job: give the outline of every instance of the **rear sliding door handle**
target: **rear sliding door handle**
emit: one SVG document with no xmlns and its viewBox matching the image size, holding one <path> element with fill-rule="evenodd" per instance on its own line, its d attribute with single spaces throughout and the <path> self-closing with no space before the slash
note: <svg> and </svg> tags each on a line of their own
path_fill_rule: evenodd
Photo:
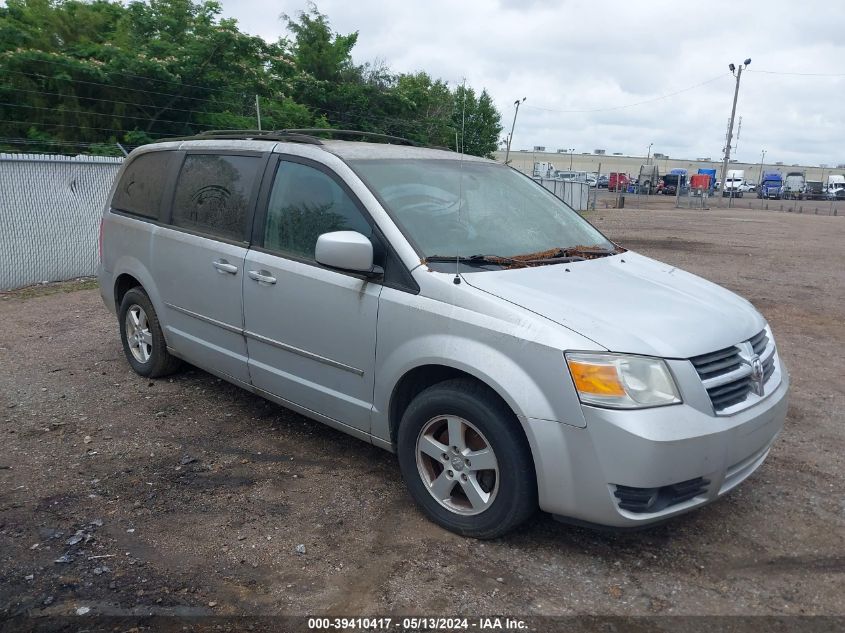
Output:
<svg viewBox="0 0 845 633">
<path fill-rule="evenodd" d="M 238 267 L 234 265 L 229 263 L 224 259 L 221 259 L 213 261 L 213 266 L 221 273 L 236 274 L 238 271 Z"/>
<path fill-rule="evenodd" d="M 260 283 L 271 285 L 276 283 L 276 278 L 274 277 L 268 272 L 264 270 L 250 270 L 248 274 L 250 278 Z"/>
</svg>

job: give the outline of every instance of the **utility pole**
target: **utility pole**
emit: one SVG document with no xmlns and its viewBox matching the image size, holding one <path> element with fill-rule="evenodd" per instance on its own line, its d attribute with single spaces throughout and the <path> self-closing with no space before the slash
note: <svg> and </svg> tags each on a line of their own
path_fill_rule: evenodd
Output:
<svg viewBox="0 0 845 633">
<path fill-rule="evenodd" d="M 650 161 L 651 149 L 653 145 L 653 141 L 652 143 L 649 143 L 648 148 L 647 158 L 646 165 L 650 165 Z"/>
<path fill-rule="evenodd" d="M 525 96 L 521 101 L 517 100 L 514 102 L 515 110 L 511 131 L 509 135 L 507 144 L 505 161 L 504 162 L 506 166 L 508 163 L 509 156 L 515 125 L 516 120 L 518 113 L 519 107 L 521 103 L 525 102 L 526 98 Z"/>
<path fill-rule="evenodd" d="M 725 150 L 721 176 L 723 185 L 723 192 L 727 182 L 726 176 L 728 164 L 729 164 L 734 122 L 742 71 L 751 63 L 751 59 L 747 58 L 738 68 L 732 63 L 728 65 L 730 70 L 735 76 L 736 80 L 735 90 L 730 118 L 729 122 L 727 140 Z"/>
<path fill-rule="evenodd" d="M 260 106 L 259 97 L 256 93 L 255 98 L 255 102 L 257 121 L 257 127 L 258 131 L 262 131 L 261 123 L 261 119 Z"/>
<path fill-rule="evenodd" d="M 762 175 L 764 166 L 764 162 L 766 153 L 766 149 L 762 150 L 760 167 L 760 171 L 758 179 L 757 184 L 758 191 L 760 191 L 759 187 L 761 186 L 762 182 Z"/>
</svg>

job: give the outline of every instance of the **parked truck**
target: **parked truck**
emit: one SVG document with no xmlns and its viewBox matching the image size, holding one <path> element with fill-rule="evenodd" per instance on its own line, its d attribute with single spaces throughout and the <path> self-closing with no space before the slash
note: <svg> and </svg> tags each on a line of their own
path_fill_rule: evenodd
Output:
<svg viewBox="0 0 845 633">
<path fill-rule="evenodd" d="M 535 161 L 533 167 L 533 172 L 532 174 L 534 178 L 552 178 L 556 170 L 553 163 L 545 161 Z"/>
<path fill-rule="evenodd" d="M 782 199 L 784 188 L 784 181 L 782 175 L 778 172 L 764 172 L 758 188 L 758 198 L 767 199 Z"/>
<path fill-rule="evenodd" d="M 813 181 L 807 180 L 803 192 L 803 198 L 809 200 L 820 200 L 825 199 L 825 189 L 823 181 Z"/>
<path fill-rule="evenodd" d="M 805 183 L 805 176 L 803 172 L 788 172 L 784 180 L 783 187 L 783 197 L 786 199 L 796 199 L 800 200 L 804 198 Z"/>
<path fill-rule="evenodd" d="M 687 179 L 688 173 L 686 169 L 675 168 L 671 170 L 669 174 L 664 175 L 662 180 L 664 184 L 662 191 L 663 195 L 675 195 L 680 187 L 682 194 L 687 185 Z"/>
<path fill-rule="evenodd" d="M 660 180 L 658 166 L 654 164 L 645 164 L 640 167 L 638 182 L 639 192 L 642 194 L 651 194 L 656 192 Z"/>
<path fill-rule="evenodd" d="M 711 193 L 717 188 L 716 169 L 698 169 L 698 174 L 704 175 L 708 175 L 710 178 L 709 184 Z"/>
<path fill-rule="evenodd" d="M 728 170 L 722 189 L 722 195 L 725 197 L 736 197 L 741 198 L 747 186 L 745 182 L 745 170 Z"/>
<path fill-rule="evenodd" d="M 830 174 L 827 179 L 826 195 L 828 199 L 836 199 L 845 198 L 845 175 Z"/>
<path fill-rule="evenodd" d="M 619 191 L 623 192 L 627 190 L 627 186 L 630 179 L 626 173 L 618 172 L 611 172 L 609 175 L 609 191 Z"/>
</svg>

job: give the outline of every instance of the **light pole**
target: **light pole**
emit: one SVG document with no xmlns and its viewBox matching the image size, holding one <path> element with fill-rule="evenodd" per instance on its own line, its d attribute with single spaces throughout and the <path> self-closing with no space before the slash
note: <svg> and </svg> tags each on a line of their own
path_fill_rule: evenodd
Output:
<svg viewBox="0 0 845 633">
<path fill-rule="evenodd" d="M 729 123 L 727 139 L 725 150 L 721 176 L 722 180 L 723 194 L 727 181 L 726 175 L 727 173 L 727 167 L 730 159 L 730 155 L 734 122 L 741 76 L 743 70 L 751 63 L 751 59 L 747 57 L 741 65 L 737 68 L 733 63 L 729 64 L 729 69 L 736 78 L 735 91 Z"/>
<path fill-rule="evenodd" d="M 760 192 L 761 190 L 760 188 L 762 184 L 762 176 L 764 165 L 764 161 L 766 153 L 766 149 L 762 150 L 760 167 L 760 171 L 757 183 L 757 191 Z"/>
<path fill-rule="evenodd" d="M 514 102 L 515 110 L 511 131 L 508 138 L 505 161 L 505 165 L 508 165 L 509 154 L 511 147 L 512 139 L 515 126 L 516 119 L 518 114 L 519 106 L 527 99 L 524 96 L 521 101 L 517 100 Z"/>
<path fill-rule="evenodd" d="M 573 160 L 574 148 L 571 148 L 567 151 L 569 151 L 570 157 L 570 163 L 569 170 L 572 171 L 573 165 Z"/>
<path fill-rule="evenodd" d="M 649 143 L 648 148 L 647 158 L 646 165 L 649 165 L 650 163 L 650 151 L 653 145 L 653 141 L 652 143 Z"/>
</svg>

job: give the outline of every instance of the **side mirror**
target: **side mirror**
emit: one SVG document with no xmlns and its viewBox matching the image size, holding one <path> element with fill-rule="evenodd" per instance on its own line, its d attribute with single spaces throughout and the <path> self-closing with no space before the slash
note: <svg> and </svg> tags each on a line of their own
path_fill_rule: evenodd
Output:
<svg viewBox="0 0 845 633">
<path fill-rule="evenodd" d="M 315 250 L 315 257 L 317 262 L 326 266 L 344 270 L 373 274 L 379 274 L 383 271 L 373 264 L 374 255 L 372 242 L 363 235 L 355 231 L 336 231 L 322 234 L 318 238 Z"/>
</svg>

